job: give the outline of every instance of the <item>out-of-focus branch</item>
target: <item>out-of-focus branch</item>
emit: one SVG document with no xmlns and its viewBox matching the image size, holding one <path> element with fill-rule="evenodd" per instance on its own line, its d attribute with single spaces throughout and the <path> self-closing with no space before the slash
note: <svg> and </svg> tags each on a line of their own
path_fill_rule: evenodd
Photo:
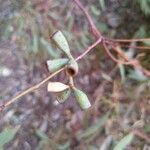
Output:
<svg viewBox="0 0 150 150">
<path fill-rule="evenodd" d="M 136 129 L 135 128 L 132 132 L 137 136 L 145 140 L 149 143 L 150 143 L 150 137 L 148 137 L 148 135 L 143 132 Z"/>
<path fill-rule="evenodd" d="M 150 38 L 143 38 L 141 39 L 111 39 L 111 41 L 118 42 L 126 42 L 124 43 L 128 42 L 126 43 L 131 42 L 150 42 Z"/>
<path fill-rule="evenodd" d="M 78 6 L 82 11 L 86 17 L 90 26 L 92 32 L 95 36 L 96 37 L 100 37 L 101 35 L 100 30 L 99 32 L 93 21 L 87 10 L 85 8 L 81 3 L 79 0 L 73 0 Z"/>
</svg>

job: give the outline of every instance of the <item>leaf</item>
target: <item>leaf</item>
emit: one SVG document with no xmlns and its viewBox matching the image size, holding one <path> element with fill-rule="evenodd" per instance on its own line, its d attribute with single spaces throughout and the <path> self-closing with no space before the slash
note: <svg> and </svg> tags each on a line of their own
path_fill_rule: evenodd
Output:
<svg viewBox="0 0 150 150">
<path fill-rule="evenodd" d="M 94 15 L 99 16 L 100 15 L 100 11 L 99 8 L 98 10 L 96 6 L 92 5 L 91 7 L 91 11 L 92 11 Z"/>
<path fill-rule="evenodd" d="M 0 147 L 2 147 L 9 142 L 14 138 L 17 132 L 20 127 L 15 127 L 17 128 L 5 128 L 0 134 Z"/>
<path fill-rule="evenodd" d="M 148 15 L 146 16 L 150 15 L 150 1 L 148 0 L 139 0 L 140 5 L 141 9 L 145 15 Z"/>
<path fill-rule="evenodd" d="M 101 77 L 102 75 L 102 79 L 103 78 L 108 81 L 111 82 L 112 82 L 112 78 L 107 74 L 106 73 L 102 73 Z"/>
<path fill-rule="evenodd" d="M 98 120 L 97 121 L 94 125 L 89 128 L 84 132 L 79 135 L 79 138 L 87 138 L 93 136 L 91 135 L 98 136 L 96 135 L 100 133 L 100 131 L 104 128 L 102 127 L 106 124 L 106 120 L 107 121 L 110 114 L 110 112 L 108 112 L 108 113 L 103 116 L 103 117 Z"/>
<path fill-rule="evenodd" d="M 38 148 L 39 150 L 48 149 L 49 149 L 49 147 L 53 149 L 54 150 L 58 150 L 59 145 L 52 139 L 51 139 L 43 132 L 39 130 L 37 130 L 36 132 L 37 136 L 42 140 L 39 142 Z"/>
<path fill-rule="evenodd" d="M 123 64 L 118 64 L 118 65 L 120 72 L 122 82 L 125 82 L 125 77 L 126 79 L 125 74 L 125 68 Z"/>
<path fill-rule="evenodd" d="M 66 142 L 65 144 L 59 145 L 59 146 L 58 150 L 69 150 L 70 144 L 70 142 Z"/>
<path fill-rule="evenodd" d="M 144 130 L 145 132 L 150 133 L 150 124 L 146 124 L 148 125 L 145 125 Z"/>
<path fill-rule="evenodd" d="M 40 42 L 41 44 L 53 58 L 58 58 L 59 55 L 58 52 L 54 51 L 51 46 L 44 38 L 40 38 Z"/>
<path fill-rule="evenodd" d="M 117 145 L 115 146 L 113 150 L 124 150 L 132 141 L 134 137 L 134 134 L 132 133 L 130 133 L 127 135 L 119 141 Z"/>
<path fill-rule="evenodd" d="M 36 133 L 38 137 L 42 140 L 47 141 L 49 140 L 49 138 L 45 133 L 40 130 L 36 130 Z"/>
<path fill-rule="evenodd" d="M 52 36 L 52 40 L 55 42 L 58 47 L 59 48 L 64 52 L 65 52 L 68 57 L 71 58 L 72 58 L 72 55 L 71 55 L 69 46 L 67 41 L 65 37 L 61 31 L 56 31 Z"/>
<path fill-rule="evenodd" d="M 54 72 L 60 69 L 66 65 L 69 61 L 69 59 L 61 58 L 63 59 L 59 59 L 49 60 L 48 59 L 47 64 L 49 72 Z"/>
<path fill-rule="evenodd" d="M 39 38 L 38 33 L 39 35 L 36 23 L 33 21 L 31 25 L 32 41 L 32 48 L 34 53 L 36 54 L 38 52 L 39 44 Z"/>
<path fill-rule="evenodd" d="M 146 81 L 147 79 L 147 78 L 143 73 L 141 70 L 137 69 L 133 70 L 131 70 L 129 76 L 129 78 L 139 81 Z"/>
<path fill-rule="evenodd" d="M 142 25 L 142 27 L 141 25 L 134 35 L 133 38 L 145 38 L 147 33 L 146 34 L 146 30 L 145 26 Z"/>
<path fill-rule="evenodd" d="M 89 109 L 87 108 L 91 107 L 90 101 L 89 100 L 86 94 L 80 90 L 76 88 L 73 88 L 73 91 L 76 99 L 78 103 L 82 109 Z"/>
<path fill-rule="evenodd" d="M 94 145 L 88 145 L 88 150 L 98 150 L 98 148 Z"/>
<path fill-rule="evenodd" d="M 99 0 L 99 2 L 100 6 L 103 11 L 106 9 L 105 2 L 105 0 Z"/>
<path fill-rule="evenodd" d="M 49 93 L 50 92 L 60 92 L 65 90 L 69 88 L 69 86 L 60 82 L 49 82 L 48 85 L 47 89 Z"/>
</svg>

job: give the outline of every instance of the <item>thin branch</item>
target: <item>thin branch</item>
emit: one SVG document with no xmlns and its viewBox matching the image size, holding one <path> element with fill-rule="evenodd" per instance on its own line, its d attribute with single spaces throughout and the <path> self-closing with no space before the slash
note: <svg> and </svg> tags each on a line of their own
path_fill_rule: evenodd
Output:
<svg viewBox="0 0 150 150">
<path fill-rule="evenodd" d="M 89 46 L 85 52 L 76 58 L 76 60 L 80 60 L 82 58 L 90 51 L 96 46 L 100 43 L 102 42 L 102 37 L 100 37 L 93 45 Z"/>
<path fill-rule="evenodd" d="M 150 47 L 148 46 L 136 46 L 124 45 L 123 43 L 119 43 L 119 45 L 117 42 L 113 42 L 105 39 L 105 43 L 110 45 L 117 46 L 117 45 L 121 47 L 128 48 L 130 48 L 142 50 L 150 50 Z"/>
<path fill-rule="evenodd" d="M 87 11 L 84 7 L 79 0 L 72 0 L 75 2 L 85 15 L 87 19 L 87 21 L 88 21 L 92 32 L 96 37 L 100 37 L 101 35 L 100 30 L 99 32 L 93 21 L 91 17 Z"/>
<path fill-rule="evenodd" d="M 137 136 L 145 140 L 149 143 L 150 143 L 150 139 L 145 133 L 138 130 L 133 130 L 132 132 Z"/>
<path fill-rule="evenodd" d="M 28 94 L 36 90 L 43 85 L 53 77 L 65 69 L 65 67 L 62 68 L 57 71 L 53 73 L 37 84 L 27 89 L 22 92 L 21 92 L 15 96 L 15 97 L 8 101 L 4 104 L 0 106 L 0 112 L 8 106 L 15 102 L 16 101 L 20 98 L 26 95 L 27 94 Z M 84 53 L 83 53 L 75 59 L 77 61 L 81 59 L 88 53 L 96 46 L 102 41 L 102 38 L 99 38 L 98 40 L 86 49 Z"/>
<path fill-rule="evenodd" d="M 150 47 L 146 46 L 135 46 L 123 45 L 119 45 L 122 47 L 126 48 L 130 48 L 142 50 L 150 50 Z"/>
<path fill-rule="evenodd" d="M 150 38 L 142 38 L 140 39 L 110 39 L 111 41 L 116 42 L 126 42 L 124 43 L 133 42 L 150 42 Z"/>
<path fill-rule="evenodd" d="M 28 94 L 36 90 L 43 85 L 50 79 L 56 75 L 60 72 L 64 70 L 66 68 L 61 68 L 61 69 L 57 71 L 50 75 L 39 83 L 27 89 L 22 92 L 21 92 L 18 94 L 13 98 L 1 106 L 0 107 L 0 111 L 1 111 L 8 106 L 16 101 L 20 98 L 26 95 L 27 94 Z"/>
<path fill-rule="evenodd" d="M 126 60 L 126 61 L 131 62 L 131 65 L 135 68 L 139 69 L 140 70 L 148 77 L 150 77 L 150 71 L 144 68 L 143 67 L 139 62 L 139 61 L 134 59 L 134 60 L 131 61 L 129 57 L 127 56 L 126 55 L 121 49 L 120 51 L 120 47 L 116 46 L 118 47 L 114 47 L 113 45 L 113 48 L 117 51 L 120 56 Z"/>
<path fill-rule="evenodd" d="M 105 43 L 103 43 L 103 45 L 105 49 L 105 51 L 110 58 L 115 62 L 118 64 L 120 64 L 131 65 L 133 63 L 131 61 L 125 62 L 126 61 L 122 61 L 120 60 L 115 58 L 111 53 Z"/>
</svg>

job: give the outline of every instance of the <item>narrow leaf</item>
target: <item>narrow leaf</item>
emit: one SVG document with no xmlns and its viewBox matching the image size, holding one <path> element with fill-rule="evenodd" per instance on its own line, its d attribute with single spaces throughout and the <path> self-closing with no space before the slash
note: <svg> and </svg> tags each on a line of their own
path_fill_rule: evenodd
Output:
<svg viewBox="0 0 150 150">
<path fill-rule="evenodd" d="M 61 58 L 63 59 L 59 59 L 49 60 L 48 59 L 47 64 L 49 72 L 54 72 L 60 69 L 66 65 L 69 61 L 69 59 Z"/>
<path fill-rule="evenodd" d="M 59 146 L 54 140 L 49 138 L 45 133 L 39 130 L 36 131 L 37 136 L 42 140 L 39 142 L 38 148 L 39 150 L 48 149 L 49 149 L 49 147 L 54 150 L 57 150 Z"/>
<path fill-rule="evenodd" d="M 76 88 L 73 88 L 73 91 L 76 99 L 78 103 L 82 109 L 86 109 L 90 107 L 91 107 L 90 101 L 89 100 L 86 94 L 80 90 Z"/>
<path fill-rule="evenodd" d="M 130 133 L 127 135 L 119 141 L 117 145 L 115 146 L 113 150 L 124 150 L 132 141 L 134 137 L 134 134 L 132 133 Z"/>
<path fill-rule="evenodd" d="M 31 23 L 31 27 L 32 39 L 32 44 L 31 42 L 33 51 L 35 54 L 38 53 L 39 45 L 39 34 L 36 23 L 34 21 Z"/>
<path fill-rule="evenodd" d="M 20 127 L 15 127 L 17 128 L 5 128 L 0 134 L 0 147 L 2 147 L 9 142 L 14 138 L 19 128 Z"/>
<path fill-rule="evenodd" d="M 86 138 L 90 137 L 94 135 L 97 135 L 97 132 L 99 135 L 100 131 L 104 128 L 102 127 L 106 124 L 106 120 L 107 121 L 110 114 L 110 112 L 108 112 L 108 113 L 103 116 L 103 117 L 98 120 L 97 121 L 94 125 L 89 128 L 84 132 L 80 135 L 78 136 L 81 138 Z"/>
<path fill-rule="evenodd" d="M 36 133 L 38 137 L 42 140 L 47 141 L 49 140 L 49 138 L 45 133 L 38 129 L 37 131 L 36 129 Z"/>
<path fill-rule="evenodd" d="M 49 93 L 50 92 L 60 92 L 65 90 L 69 88 L 69 86 L 60 82 L 49 82 L 48 85 L 47 89 Z"/>
<path fill-rule="evenodd" d="M 45 48 L 50 55 L 51 56 L 54 58 L 58 58 L 59 55 L 57 51 L 54 51 L 51 46 L 44 38 L 40 38 L 40 42 L 43 48 Z"/>
<path fill-rule="evenodd" d="M 121 79 L 124 84 L 125 81 L 125 77 L 126 79 L 125 74 L 125 68 L 123 64 L 118 64 L 119 69 L 120 71 Z"/>
</svg>

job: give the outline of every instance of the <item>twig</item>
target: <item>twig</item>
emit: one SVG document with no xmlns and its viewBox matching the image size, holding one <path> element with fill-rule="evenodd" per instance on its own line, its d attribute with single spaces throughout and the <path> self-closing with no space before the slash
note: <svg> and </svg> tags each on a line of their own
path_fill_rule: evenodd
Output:
<svg viewBox="0 0 150 150">
<path fill-rule="evenodd" d="M 0 112 L 8 106 L 16 101 L 20 98 L 26 95 L 27 94 L 28 94 L 36 90 L 43 85 L 53 77 L 65 69 L 65 67 L 62 68 L 57 71 L 53 73 L 37 84 L 27 89 L 22 92 L 21 92 L 13 98 L 4 104 L 0 106 Z M 78 56 L 75 60 L 77 61 L 81 59 L 88 53 L 103 40 L 100 38 L 99 39 L 85 50 L 85 52 Z"/>
<path fill-rule="evenodd" d="M 113 46 L 113 48 L 117 51 L 119 55 L 125 59 L 126 61 L 130 62 L 132 63 L 131 64 L 133 67 L 138 69 L 142 71 L 146 76 L 150 77 L 150 71 L 145 69 L 146 68 L 143 68 L 141 64 L 140 64 L 138 60 L 134 60 L 130 61 L 129 57 L 127 56 L 126 55 L 121 49 L 120 51 L 120 48 L 118 46 L 116 47 Z"/>
<path fill-rule="evenodd" d="M 132 63 L 130 60 L 129 62 L 118 60 L 120 59 L 116 59 L 111 53 L 107 47 L 105 43 L 103 43 L 103 45 L 108 56 L 115 62 L 119 64 L 131 65 Z"/>
<path fill-rule="evenodd" d="M 126 42 L 124 43 L 128 42 L 126 43 L 131 42 L 150 42 L 150 38 L 142 38 L 140 39 L 110 39 L 111 41 L 116 42 Z"/>
<path fill-rule="evenodd" d="M 84 7 L 79 0 L 72 0 L 75 2 L 85 15 L 87 19 L 90 26 L 92 32 L 96 37 L 100 37 L 101 35 L 100 30 L 99 32 L 93 21 L 91 17 L 87 11 Z"/>
<path fill-rule="evenodd" d="M 111 45 L 115 46 L 119 45 L 121 47 L 128 48 L 130 48 L 142 50 L 150 50 L 150 47 L 148 46 L 133 46 L 127 45 L 123 45 L 123 43 L 119 43 L 119 44 L 117 42 L 113 42 L 109 40 L 106 40 L 105 38 L 105 43 Z"/>
<path fill-rule="evenodd" d="M 134 46 L 124 45 L 120 45 L 121 47 L 130 48 L 142 50 L 150 50 L 150 47 L 146 46 Z"/>
<path fill-rule="evenodd" d="M 43 85 L 50 79 L 56 75 L 60 72 L 64 70 L 64 68 L 61 68 L 61 69 L 57 71 L 50 75 L 39 83 L 27 89 L 22 92 L 21 92 L 13 98 L 1 106 L 0 107 L 0 112 L 5 108 L 16 101 L 17 100 L 27 94 L 32 92 L 33 91 L 34 91 Z"/>
<path fill-rule="evenodd" d="M 123 63 L 118 60 L 116 59 L 115 58 L 109 51 L 105 44 L 105 42 L 109 42 L 107 41 L 114 42 L 137 42 L 150 41 L 150 38 L 136 39 L 107 39 L 102 36 L 100 31 L 98 31 L 98 30 L 89 14 L 80 1 L 81 0 L 74 0 L 77 5 L 78 5 L 81 10 L 85 15 L 89 23 L 90 27 L 92 30 L 92 34 L 97 38 L 102 37 L 103 41 L 103 43 L 102 43 L 105 49 L 104 49 L 107 55 L 114 61 L 118 63 Z M 127 64 L 129 64 L 136 68 L 141 70 L 146 76 L 150 77 L 150 71 L 149 71 L 142 67 L 140 63 L 139 64 L 138 60 L 134 60 L 132 61 L 128 58 L 123 51 L 118 51 L 114 45 L 113 50 L 115 51 L 125 60 L 127 61 Z"/>
<path fill-rule="evenodd" d="M 150 139 L 145 133 L 138 130 L 133 130 L 132 132 L 137 136 L 145 140 L 149 143 L 150 143 Z"/>
<path fill-rule="evenodd" d="M 100 43 L 102 42 L 102 37 L 100 37 L 93 45 L 89 46 L 85 52 L 76 58 L 76 60 L 79 60 L 83 57 L 96 46 Z"/>
</svg>

